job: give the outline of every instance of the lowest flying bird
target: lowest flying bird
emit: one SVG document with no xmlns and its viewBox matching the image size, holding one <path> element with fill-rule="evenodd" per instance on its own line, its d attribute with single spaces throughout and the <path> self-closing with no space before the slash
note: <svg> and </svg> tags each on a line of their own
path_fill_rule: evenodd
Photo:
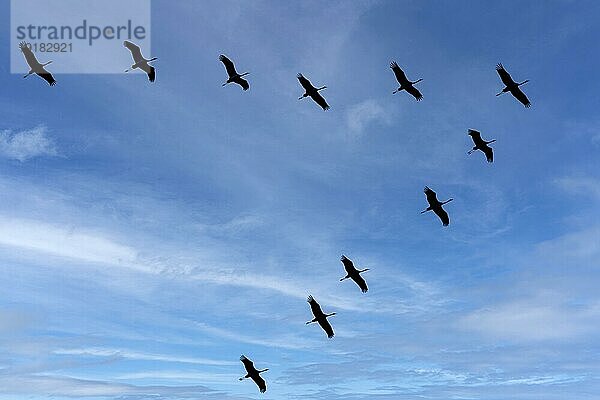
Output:
<svg viewBox="0 0 600 400">
<path fill-rule="evenodd" d="M 261 370 L 257 370 L 254 366 L 253 362 L 243 355 L 241 355 L 240 360 L 243 363 L 247 373 L 244 377 L 240 377 L 239 380 L 241 381 L 244 379 L 251 378 L 255 382 L 259 389 L 262 394 L 266 391 L 266 383 L 264 379 L 259 374 L 269 370 L 268 368 Z"/>
<path fill-rule="evenodd" d="M 155 82 L 156 73 L 155 69 L 150 63 L 157 60 L 156 56 L 150 59 L 144 58 L 141 51 L 140 47 L 133 43 L 129 41 L 125 40 L 123 44 L 131 53 L 134 63 L 131 67 L 124 71 L 127 72 L 140 68 L 139 69 L 143 70 L 147 75 L 150 82 Z"/>
<path fill-rule="evenodd" d="M 425 186 L 424 189 L 429 206 L 424 210 L 420 213 L 422 214 L 429 211 L 433 211 L 439 218 L 443 224 L 443 226 L 449 226 L 449 217 L 445 210 L 441 207 L 445 204 L 453 200 L 452 198 L 449 199 L 441 203 L 437 198 L 436 193 L 427 186 Z"/>
<path fill-rule="evenodd" d="M 300 100 L 306 97 L 311 97 L 318 105 L 322 107 L 323 110 L 328 110 L 330 107 L 325 100 L 318 91 L 328 88 L 324 86 L 317 88 L 311 84 L 311 82 L 300 73 L 297 76 L 300 83 L 305 90 L 305 93 L 298 99 Z"/>
<path fill-rule="evenodd" d="M 345 255 L 341 255 L 341 260 L 347 273 L 347 275 L 339 280 L 342 281 L 349 278 L 353 280 L 359 287 L 363 293 L 367 293 L 368 289 L 366 281 L 359 275 L 364 272 L 369 271 L 369 268 L 364 269 L 360 270 L 356 269 L 352 261 L 353 260 L 348 259 Z"/>
<path fill-rule="evenodd" d="M 50 86 L 54 86 L 56 83 L 56 81 L 51 73 L 47 71 L 44 67 L 53 61 L 49 61 L 43 64 L 38 61 L 34 53 L 29 47 L 26 42 L 22 41 L 19 45 L 19 47 L 23 54 L 27 63 L 30 68 L 29 72 L 22 78 L 26 78 L 34 73 L 46 81 Z"/>
<path fill-rule="evenodd" d="M 514 81 L 508 72 L 504 69 L 503 65 L 499 63 L 496 67 L 496 69 L 501 79 L 505 86 L 501 92 L 495 95 L 500 96 L 501 94 L 509 92 L 519 101 L 527 108 L 528 108 L 532 105 L 526 95 L 522 92 L 519 86 L 520 86 L 530 81 L 528 80 L 518 83 Z"/>
<path fill-rule="evenodd" d="M 307 301 L 310 305 L 314 318 L 310 321 L 306 322 L 307 325 L 311 323 L 317 322 L 325 332 L 329 338 L 334 338 L 334 332 L 332 327 L 326 318 L 337 314 L 335 312 L 327 314 L 323 313 L 322 309 L 312 295 L 308 295 Z"/>
<path fill-rule="evenodd" d="M 240 74 L 236 71 L 234 63 L 230 59 L 224 55 L 220 55 L 219 59 L 224 65 L 226 69 L 228 76 L 228 80 L 221 86 L 224 86 L 230 83 L 235 83 L 241 86 L 243 89 L 245 91 L 249 89 L 249 85 L 248 81 L 241 77 L 250 74 L 247 72 Z"/>
<path fill-rule="evenodd" d="M 493 152 L 492 148 L 487 145 L 496 141 L 495 139 L 488 141 L 483 140 L 481 137 L 481 133 L 477 130 L 469 129 L 468 134 L 472 139 L 474 143 L 474 147 L 468 152 L 469 156 L 472 153 L 477 150 L 481 150 L 485 155 L 488 162 L 491 163 L 493 162 Z"/>
<path fill-rule="evenodd" d="M 393 93 L 394 94 L 400 91 L 405 90 L 410 94 L 418 101 L 422 100 L 423 97 L 419 90 L 415 87 L 413 85 L 423 80 L 419 79 L 415 81 L 409 81 L 404 72 L 398 65 L 394 60 L 390 65 L 390 66 L 397 80 L 400 85 Z"/>
</svg>

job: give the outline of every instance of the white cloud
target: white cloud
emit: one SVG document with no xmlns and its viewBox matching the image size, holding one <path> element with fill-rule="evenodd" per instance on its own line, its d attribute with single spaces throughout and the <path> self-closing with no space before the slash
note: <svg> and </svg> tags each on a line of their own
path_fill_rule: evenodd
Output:
<svg viewBox="0 0 600 400">
<path fill-rule="evenodd" d="M 237 365 L 236 362 L 216 360 L 202 358 L 188 357 L 182 357 L 169 355 L 146 353 L 120 349 L 108 348 L 104 348 L 92 347 L 94 348 L 70 349 L 60 349 L 53 351 L 54 354 L 61 355 L 76 355 L 100 357 L 114 357 L 135 360 L 143 360 L 169 362 L 180 363 L 204 365 L 222 366 L 231 365 Z"/>
<path fill-rule="evenodd" d="M 53 140 L 47 134 L 47 127 L 40 126 L 32 129 L 15 132 L 8 130 L 0 131 L 0 154 L 9 159 L 15 159 L 23 162 L 35 157 L 46 155 L 53 156 L 57 154 L 56 148 Z"/>
<path fill-rule="evenodd" d="M 485 335 L 503 339 L 516 340 L 553 340 L 570 339 L 594 332 L 595 326 L 600 319 L 600 307 L 594 305 L 574 307 L 556 302 L 544 297 L 540 298 L 509 302 L 477 310 L 461 319 L 459 323 L 465 329 L 476 331 Z"/>
<path fill-rule="evenodd" d="M 103 237 L 62 226 L 53 225 L 42 222 L 8 218 L 0 216 L 0 245 L 29 249 L 54 255 L 90 262 L 112 264 L 133 264 L 137 256 L 136 251 L 129 247 L 121 245 Z"/>
<path fill-rule="evenodd" d="M 369 99 L 349 107 L 346 117 L 348 128 L 355 136 L 360 136 L 368 125 L 377 122 L 383 124 L 389 124 L 391 121 L 389 116 L 385 109 L 375 100 Z"/>
</svg>

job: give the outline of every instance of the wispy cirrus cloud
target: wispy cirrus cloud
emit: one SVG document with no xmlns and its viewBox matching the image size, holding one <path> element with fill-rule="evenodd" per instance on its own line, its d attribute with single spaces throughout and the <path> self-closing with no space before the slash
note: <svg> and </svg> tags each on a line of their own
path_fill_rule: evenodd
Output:
<svg viewBox="0 0 600 400">
<path fill-rule="evenodd" d="M 14 159 L 23 162 L 35 157 L 44 156 L 57 156 L 57 151 L 55 141 L 48 135 L 48 129 L 44 126 L 39 126 L 31 129 L 19 131 L 6 130 L 0 131 L 0 155 L 10 159 Z"/>
<path fill-rule="evenodd" d="M 388 125 L 392 121 L 388 111 L 377 100 L 369 99 L 349 107 L 346 113 L 346 122 L 349 130 L 353 135 L 357 137 L 362 135 L 367 127 L 374 124 L 381 124 Z"/>
</svg>

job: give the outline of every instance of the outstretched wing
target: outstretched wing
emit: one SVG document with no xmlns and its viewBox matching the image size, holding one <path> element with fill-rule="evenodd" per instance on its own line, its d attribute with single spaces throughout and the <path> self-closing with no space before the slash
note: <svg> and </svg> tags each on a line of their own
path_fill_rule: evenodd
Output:
<svg viewBox="0 0 600 400">
<path fill-rule="evenodd" d="M 484 153 L 488 162 L 492 163 L 493 161 L 493 149 L 490 147 L 486 145 L 487 146 L 484 146 L 482 150 Z"/>
<path fill-rule="evenodd" d="M 446 211 L 440 206 L 441 207 L 437 207 L 433 210 L 438 217 L 439 217 L 443 224 L 443 226 L 448 226 L 449 224 L 449 217 Z"/>
<path fill-rule="evenodd" d="M 140 47 L 133 43 L 129 41 L 125 40 L 123 44 L 130 51 L 132 55 L 132 57 L 135 63 L 137 63 L 143 59 L 143 58 Z"/>
<path fill-rule="evenodd" d="M 437 198 L 436 193 L 427 186 L 424 187 L 424 192 L 426 195 L 427 200 L 430 204 L 438 202 Z"/>
<path fill-rule="evenodd" d="M 249 373 L 256 370 L 255 369 L 253 362 L 246 357 L 245 355 L 241 355 L 240 360 L 243 363 L 246 370 Z"/>
<path fill-rule="evenodd" d="M 341 262 L 342 262 L 347 273 L 350 273 L 356 271 L 356 269 L 352 261 L 349 259 L 344 255 L 341 258 Z"/>
<path fill-rule="evenodd" d="M 308 91 L 308 90 L 315 89 L 311 82 L 300 73 L 298 73 L 297 76 L 298 79 L 303 88 Z"/>
<path fill-rule="evenodd" d="M 405 90 L 413 96 L 418 101 L 422 100 L 423 97 L 419 90 L 411 84 L 408 86 L 407 86 Z"/>
<path fill-rule="evenodd" d="M 481 134 L 479 131 L 471 129 L 468 130 L 468 135 L 470 135 L 471 136 L 474 143 L 476 144 L 483 139 L 481 139 Z"/>
<path fill-rule="evenodd" d="M 311 310 L 314 316 L 316 317 L 324 314 L 320 306 L 317 302 L 312 296 L 313 295 L 309 295 L 308 299 L 307 297 L 307 302 L 310 304 Z"/>
<path fill-rule="evenodd" d="M 237 77 L 237 78 L 233 80 L 233 82 L 240 85 L 243 89 L 245 91 L 249 89 L 249 85 L 248 81 L 241 77 Z"/>
<path fill-rule="evenodd" d="M 235 68 L 234 64 L 229 58 L 224 55 L 219 55 L 219 59 L 224 65 L 229 76 L 231 77 L 237 75 L 237 72 Z"/>
<path fill-rule="evenodd" d="M 43 79 L 51 86 L 52 86 L 56 85 L 56 81 L 51 73 L 46 70 L 43 68 L 41 69 L 45 72 L 41 73 L 37 73 L 37 75 L 41 77 Z"/>
<path fill-rule="evenodd" d="M 155 81 L 156 73 L 155 68 L 152 66 L 146 63 L 142 63 L 139 67 L 141 69 L 148 75 L 148 78 L 150 82 L 154 82 Z"/>
<path fill-rule="evenodd" d="M 517 87 L 511 90 L 511 94 L 527 108 L 531 107 L 531 104 L 529 100 L 519 87 Z"/>
<path fill-rule="evenodd" d="M 390 65 L 390 67 L 393 71 L 397 80 L 398 81 L 400 85 L 404 85 L 408 83 L 408 80 L 404 72 L 398 65 L 394 60 Z"/>
<path fill-rule="evenodd" d="M 27 45 L 27 43 L 23 41 L 24 42 L 20 42 L 19 47 L 22 52 L 23 53 L 27 63 L 31 69 L 34 69 L 34 66 L 39 66 L 40 64 L 32 51 Z"/>
<path fill-rule="evenodd" d="M 357 274 L 351 276 L 351 278 L 359 287 L 363 293 L 365 293 L 369 290 L 368 289 L 366 282 L 362 277 L 361 275 L 357 273 Z"/>
<path fill-rule="evenodd" d="M 318 92 L 311 93 L 310 96 L 323 110 L 327 111 L 330 107 L 327 103 L 323 96 L 317 91 Z"/>
<path fill-rule="evenodd" d="M 262 393 L 266 392 L 266 383 L 264 379 L 258 374 L 256 374 L 251 376 L 251 379 L 255 382 L 258 387 L 260 392 Z"/>
<path fill-rule="evenodd" d="M 509 86 L 515 83 L 508 72 L 506 71 L 501 63 L 497 64 L 496 69 L 502 81 L 505 85 L 505 86 Z"/>
<path fill-rule="evenodd" d="M 330 338 L 334 337 L 334 333 L 333 329 L 331 325 L 326 318 L 322 318 L 324 319 L 320 319 L 318 322 L 321 327 L 325 332 L 327 334 L 328 338 Z"/>
</svg>

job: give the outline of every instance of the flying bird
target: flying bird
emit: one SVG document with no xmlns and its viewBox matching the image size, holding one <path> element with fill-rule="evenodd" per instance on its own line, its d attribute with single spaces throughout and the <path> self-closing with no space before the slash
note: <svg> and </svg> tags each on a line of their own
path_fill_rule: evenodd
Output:
<svg viewBox="0 0 600 400">
<path fill-rule="evenodd" d="M 269 370 L 268 368 L 261 370 L 257 370 L 254 366 L 253 362 L 243 355 L 241 355 L 240 360 L 243 363 L 247 373 L 244 377 L 240 377 L 239 380 L 242 381 L 243 379 L 250 378 L 253 380 L 258 387 L 261 393 L 264 393 L 266 390 L 266 383 L 264 379 L 259 374 Z"/>
<path fill-rule="evenodd" d="M 439 217 L 443 224 L 443 226 L 449 226 L 449 217 L 445 210 L 441 207 L 445 204 L 453 200 L 452 198 L 441 203 L 437 198 L 436 193 L 425 185 L 424 190 L 429 206 L 424 210 L 420 213 L 422 214 L 428 211 L 433 211 Z"/>
<path fill-rule="evenodd" d="M 340 281 L 350 278 L 359 286 L 363 293 L 365 293 L 369 290 L 365 281 L 359 274 L 369 270 L 368 268 L 360 270 L 357 270 L 354 265 L 353 262 L 344 255 L 342 255 L 341 260 L 347 273 L 345 277 L 341 278 Z"/>
<path fill-rule="evenodd" d="M 409 81 L 404 72 L 398 65 L 394 60 L 390 65 L 390 67 L 393 71 L 397 80 L 400 85 L 393 93 L 394 94 L 400 91 L 405 90 L 414 97 L 418 101 L 422 100 L 423 97 L 419 90 L 413 86 L 415 84 L 423 80 L 419 79 L 415 81 Z"/>
<path fill-rule="evenodd" d="M 243 89 L 245 91 L 249 89 L 249 85 L 248 81 L 242 78 L 244 76 L 250 74 L 247 72 L 240 74 L 236 71 L 234 63 L 230 59 L 224 55 L 220 55 L 219 59 L 224 65 L 229 76 L 226 82 L 221 86 L 224 86 L 230 83 L 235 83 L 241 86 Z"/>
<path fill-rule="evenodd" d="M 135 44 L 131 42 L 126 40 L 124 41 L 124 45 L 131 53 L 134 63 L 129 69 L 125 70 L 126 73 L 132 70 L 139 69 L 143 70 L 148 76 L 149 82 L 154 82 L 156 75 L 155 69 L 150 63 L 158 59 L 156 57 L 149 59 L 144 58 L 141 51 L 140 47 Z"/>
<path fill-rule="evenodd" d="M 325 100 L 318 91 L 328 88 L 325 86 L 318 88 L 314 87 L 308 79 L 304 77 L 300 72 L 297 76 L 300 83 L 305 90 L 305 93 L 298 99 L 300 100 L 306 97 L 311 97 L 317 104 L 323 108 L 323 110 L 328 110 L 330 107 Z"/>
<path fill-rule="evenodd" d="M 328 338 L 332 338 L 334 336 L 334 332 L 332 327 L 326 318 L 337 314 L 335 312 L 328 314 L 323 313 L 322 309 L 315 299 L 309 294 L 307 301 L 310 305 L 314 318 L 310 321 L 306 322 L 307 325 L 311 323 L 317 322 L 325 332 L 327 334 Z"/>
<path fill-rule="evenodd" d="M 467 153 L 470 154 L 477 150 L 481 150 L 485 155 L 488 162 L 491 163 L 493 162 L 493 152 L 492 148 L 487 145 L 494 142 L 497 140 L 486 141 L 481 138 L 481 134 L 478 130 L 469 129 L 468 134 L 472 139 L 474 143 L 474 147 Z"/>
<path fill-rule="evenodd" d="M 22 78 L 26 78 L 34 73 L 43 79 L 51 86 L 56 85 L 56 81 L 51 73 L 47 71 L 44 67 L 53 61 L 49 61 L 43 64 L 38 61 L 32 50 L 28 47 L 27 43 L 23 41 L 24 42 L 20 42 L 19 47 L 23 54 L 27 63 L 30 68 L 29 72 Z"/>
<path fill-rule="evenodd" d="M 505 86 L 501 92 L 495 95 L 500 96 L 501 94 L 509 92 L 528 109 L 532 105 L 527 97 L 519 87 L 520 86 L 528 82 L 530 81 L 528 80 L 518 83 L 515 82 L 510 75 L 504 68 L 502 64 L 498 63 L 496 69 L 501 79 Z"/>
</svg>

